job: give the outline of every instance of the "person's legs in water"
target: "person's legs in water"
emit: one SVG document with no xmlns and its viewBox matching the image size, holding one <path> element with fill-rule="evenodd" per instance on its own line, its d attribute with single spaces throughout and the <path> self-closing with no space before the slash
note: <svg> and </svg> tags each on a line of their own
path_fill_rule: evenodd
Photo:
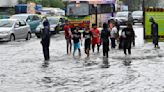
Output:
<svg viewBox="0 0 164 92">
<path fill-rule="evenodd" d="M 88 47 L 87 52 L 87 57 L 91 56 L 90 55 L 90 49 Z"/>
<path fill-rule="evenodd" d="M 85 49 L 84 50 L 86 55 L 87 53 L 87 43 L 86 39 L 84 43 Z"/>
<path fill-rule="evenodd" d="M 135 47 L 135 39 L 133 39 L 132 44 L 133 42 L 133 47 Z"/>
<path fill-rule="evenodd" d="M 70 49 L 70 53 L 72 53 L 72 44 L 71 39 L 69 39 Z"/>
<path fill-rule="evenodd" d="M 131 55 L 131 48 L 128 48 L 128 54 Z"/>
<path fill-rule="evenodd" d="M 97 50 L 99 54 L 100 45 L 99 42 L 97 45 Z"/>
<path fill-rule="evenodd" d="M 95 46 L 96 45 L 92 44 L 92 50 L 94 54 L 94 50 Z"/>
<path fill-rule="evenodd" d="M 50 60 L 49 49 L 49 47 L 47 47 L 47 54 L 48 58 L 47 56 L 48 60 Z"/>
<path fill-rule="evenodd" d="M 71 53 L 72 51 L 72 44 L 71 39 L 67 39 L 66 42 L 67 40 L 67 54 Z"/>
<path fill-rule="evenodd" d="M 105 46 L 103 42 L 103 57 L 107 56 L 106 55 Z"/>
<path fill-rule="evenodd" d="M 43 46 L 43 52 L 45 61 L 48 61 L 50 57 L 49 56 L 49 48 L 45 46 Z"/>
<path fill-rule="evenodd" d="M 75 53 L 77 49 L 75 48 L 74 47 L 73 56 L 74 57 L 75 57 Z"/>
<path fill-rule="evenodd" d="M 115 43 L 115 38 L 111 38 L 112 49 L 113 47 L 114 49 L 116 44 Z"/>
<path fill-rule="evenodd" d="M 67 46 L 67 54 L 69 54 L 69 40 L 67 38 L 66 42 Z"/>
<path fill-rule="evenodd" d="M 123 49 L 124 50 L 124 54 L 127 55 L 125 46 Z"/>
<path fill-rule="evenodd" d="M 78 48 L 79 54 L 79 58 L 81 56 L 81 52 L 80 48 Z"/>
<path fill-rule="evenodd" d="M 106 51 L 106 56 L 108 59 L 108 51 Z"/>
</svg>

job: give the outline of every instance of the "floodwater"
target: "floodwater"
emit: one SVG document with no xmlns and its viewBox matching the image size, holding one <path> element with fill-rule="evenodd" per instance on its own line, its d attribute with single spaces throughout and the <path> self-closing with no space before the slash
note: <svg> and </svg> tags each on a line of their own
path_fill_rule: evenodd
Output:
<svg viewBox="0 0 164 92">
<path fill-rule="evenodd" d="M 51 40 L 51 44 L 50 49 L 51 59 L 48 67 L 42 67 L 43 61 L 42 48 L 40 43 L 40 39 L 33 38 L 29 41 L 20 40 L 13 42 L 6 42 L 0 43 L 0 64 L 1 62 L 0 69 L 0 92 L 164 92 L 164 53 L 163 49 L 164 43 L 160 43 L 160 49 L 154 49 L 152 43 L 144 43 L 143 39 L 141 39 L 143 35 L 143 28 L 139 26 L 134 26 L 135 32 L 137 36 L 136 39 L 136 47 L 133 47 L 132 54 L 128 60 L 124 57 L 123 51 L 115 49 L 116 50 L 110 50 L 109 55 L 109 60 L 110 68 L 101 68 L 102 62 L 102 52 L 98 54 L 96 53 L 91 53 L 90 59 L 86 59 L 84 52 L 82 52 L 82 57 L 80 58 L 73 58 L 72 55 L 66 55 L 65 45 L 65 41 L 62 33 L 59 35 L 55 35 Z M 81 47 L 82 51 L 84 47 Z"/>
</svg>

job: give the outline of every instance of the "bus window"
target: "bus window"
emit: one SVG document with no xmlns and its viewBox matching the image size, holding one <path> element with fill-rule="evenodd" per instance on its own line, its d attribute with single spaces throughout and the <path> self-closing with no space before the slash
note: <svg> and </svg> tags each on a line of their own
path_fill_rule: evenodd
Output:
<svg viewBox="0 0 164 92">
<path fill-rule="evenodd" d="M 67 15 L 70 16 L 80 16 L 89 15 L 89 4 L 87 3 L 79 3 L 78 6 L 78 8 L 76 4 L 77 3 L 71 3 L 67 5 Z"/>
</svg>

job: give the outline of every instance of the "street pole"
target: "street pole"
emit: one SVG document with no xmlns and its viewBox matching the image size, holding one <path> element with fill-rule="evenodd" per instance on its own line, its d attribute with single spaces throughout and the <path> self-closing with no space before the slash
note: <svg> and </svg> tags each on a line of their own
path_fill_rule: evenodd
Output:
<svg viewBox="0 0 164 92">
<path fill-rule="evenodd" d="M 143 27 L 144 39 L 146 38 L 145 35 L 145 0 L 143 0 L 142 3 L 143 16 Z"/>
<path fill-rule="evenodd" d="M 97 4 L 95 7 L 95 21 L 96 25 L 98 25 L 97 18 L 98 20 L 98 15 L 97 8 Z"/>
</svg>

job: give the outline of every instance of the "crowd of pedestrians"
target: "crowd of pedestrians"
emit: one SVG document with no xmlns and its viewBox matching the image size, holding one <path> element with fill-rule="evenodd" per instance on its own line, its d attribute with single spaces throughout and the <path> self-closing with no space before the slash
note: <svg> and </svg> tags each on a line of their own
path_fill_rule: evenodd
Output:
<svg viewBox="0 0 164 92">
<path fill-rule="evenodd" d="M 68 21 L 66 21 L 64 27 L 65 38 L 66 42 L 66 46 L 67 54 L 71 54 L 72 48 L 72 40 L 73 42 L 73 48 L 74 46 L 73 54 L 74 58 L 77 50 L 78 50 L 79 58 L 81 55 L 81 49 L 80 49 L 83 44 L 83 40 L 81 39 L 84 39 L 84 51 L 88 58 L 90 55 L 90 50 L 92 49 L 93 54 L 95 51 L 95 47 L 97 47 L 97 53 L 101 52 L 100 51 L 100 47 L 102 44 L 103 52 L 103 59 L 105 67 L 108 67 L 108 59 L 109 55 L 108 53 L 110 50 L 110 48 L 113 49 L 122 49 L 125 55 L 125 56 L 130 55 L 131 55 L 131 47 L 134 46 L 135 46 L 135 33 L 134 31 L 131 23 L 127 23 L 127 25 L 126 27 L 122 29 L 122 32 L 118 32 L 120 31 L 120 26 L 118 22 L 116 21 L 108 21 L 108 23 L 104 23 L 103 25 L 103 29 L 101 30 L 98 29 L 96 24 L 92 24 L 92 28 L 91 28 L 88 26 L 85 27 L 83 32 L 80 31 L 78 26 L 73 30 L 72 31 L 70 27 Z M 49 61 L 50 58 L 49 53 L 50 38 L 49 29 L 49 23 L 47 19 L 48 18 L 43 18 L 44 22 L 43 21 L 44 28 L 42 32 L 42 38 L 41 43 L 43 47 L 43 52 L 45 60 L 46 61 Z M 155 47 L 159 47 L 158 44 L 158 26 L 156 22 L 155 22 L 153 18 L 150 18 L 150 22 L 152 22 L 151 29 L 152 27 L 153 44 L 154 42 Z M 128 53 L 127 55 L 127 51 L 128 49 Z M 111 43 L 111 47 L 110 46 Z M 48 62 L 44 62 L 46 63 Z"/>
<path fill-rule="evenodd" d="M 101 30 L 98 29 L 96 24 L 92 24 L 92 28 L 91 29 L 88 25 L 85 29 L 84 27 L 84 32 L 80 32 L 79 29 L 79 27 L 76 27 L 75 30 L 72 31 L 68 24 L 68 21 L 66 21 L 66 23 L 64 27 L 66 43 L 67 43 L 67 54 L 69 54 L 71 53 L 68 53 L 68 49 L 71 52 L 71 40 L 73 40 L 73 46 L 74 48 L 73 55 L 75 58 L 75 53 L 77 49 L 79 52 L 79 58 L 81 55 L 81 51 L 80 46 L 83 45 L 82 40 L 83 38 L 84 40 L 84 51 L 88 58 L 90 55 L 90 51 L 91 49 L 94 54 L 95 50 L 95 47 L 97 47 L 97 53 L 101 52 L 100 51 L 100 46 L 102 45 L 103 50 L 104 62 L 106 64 L 108 64 L 108 59 L 109 55 L 108 53 L 110 49 L 116 49 L 117 46 L 119 50 L 120 49 L 123 49 L 125 55 L 127 55 L 126 51 L 128 48 L 128 53 L 130 56 L 131 52 L 131 47 L 132 43 L 134 43 L 135 34 L 131 24 L 129 23 L 128 22 L 127 27 L 122 30 L 121 34 L 119 34 L 119 23 L 118 25 L 117 21 L 109 21 L 108 23 L 104 23 L 103 25 L 103 29 Z M 110 46 L 111 43 L 111 48 Z M 68 47 L 69 45 L 70 47 Z"/>
</svg>

